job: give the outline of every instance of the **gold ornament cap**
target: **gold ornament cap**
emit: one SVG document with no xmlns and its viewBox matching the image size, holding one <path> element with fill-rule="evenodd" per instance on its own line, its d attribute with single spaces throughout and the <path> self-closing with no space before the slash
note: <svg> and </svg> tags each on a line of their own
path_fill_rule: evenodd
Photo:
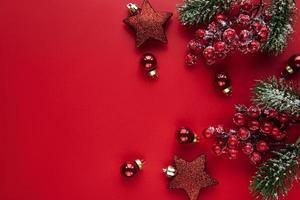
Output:
<svg viewBox="0 0 300 200">
<path fill-rule="evenodd" d="M 139 10 L 139 6 L 138 8 L 137 4 L 131 3 L 129 3 L 126 5 L 128 9 L 130 15 L 134 15 L 138 14 Z"/>
<path fill-rule="evenodd" d="M 176 169 L 172 166 L 168 166 L 168 167 L 163 169 L 163 171 L 169 179 L 170 178 L 171 178 L 175 176 L 176 174 Z"/>
<path fill-rule="evenodd" d="M 139 159 L 135 160 L 135 162 L 139 169 L 142 169 L 144 165 L 145 162 L 142 160 Z"/>
</svg>

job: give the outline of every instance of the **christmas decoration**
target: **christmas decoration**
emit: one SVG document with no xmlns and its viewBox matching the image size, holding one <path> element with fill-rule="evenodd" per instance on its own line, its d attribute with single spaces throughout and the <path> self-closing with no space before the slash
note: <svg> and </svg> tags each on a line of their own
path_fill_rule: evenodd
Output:
<svg viewBox="0 0 300 200">
<path fill-rule="evenodd" d="M 227 130 L 222 126 L 210 127 L 204 130 L 203 134 L 205 138 L 216 138 L 216 142 L 212 148 L 213 152 L 218 156 L 225 154 L 227 155 L 229 159 L 237 159 L 239 155 L 239 152 L 243 152 L 253 164 L 257 164 L 260 162 L 263 155 L 271 150 L 275 149 L 279 146 L 282 145 L 287 133 L 286 131 L 291 120 L 285 113 L 278 113 L 275 117 L 273 111 L 268 108 L 260 109 L 259 107 L 255 106 L 246 107 L 245 105 L 236 105 L 236 112 L 233 117 L 233 122 L 236 127 L 229 130 Z M 207 137 L 207 132 L 209 132 L 209 137 Z"/>
<path fill-rule="evenodd" d="M 138 159 L 133 162 L 131 161 L 127 161 L 121 165 L 121 173 L 124 177 L 129 178 L 134 177 L 138 172 L 140 170 L 143 168 L 143 161 L 139 159 Z"/>
<path fill-rule="evenodd" d="M 262 0 L 258 1 L 248 0 L 184 0 L 183 4 L 179 5 L 177 9 L 179 13 L 180 22 L 184 25 L 196 25 L 202 27 L 195 32 L 195 39 L 191 40 L 188 46 L 188 53 L 186 57 L 186 62 L 189 66 L 195 64 L 200 56 L 204 57 L 208 65 L 212 65 L 226 57 L 230 53 L 234 51 L 239 51 L 243 53 L 253 53 L 261 51 L 272 54 L 276 54 L 281 53 L 286 46 L 290 35 L 293 31 L 292 25 L 294 21 L 293 17 L 296 9 L 294 0 L 272 0 L 266 3 Z"/>
<path fill-rule="evenodd" d="M 138 14 L 139 10 L 140 10 L 138 6 L 136 4 L 132 3 L 128 3 L 127 6 L 128 10 L 130 15 L 134 15 Z"/>
<path fill-rule="evenodd" d="M 157 76 L 157 60 L 153 54 L 149 53 L 145 53 L 142 57 L 140 61 L 140 62 L 142 66 L 144 71 L 148 74 L 148 76 L 153 78 L 153 77 Z"/>
<path fill-rule="evenodd" d="M 145 42 L 151 38 L 159 41 L 165 43 L 167 42 L 167 38 L 164 30 L 164 26 L 170 18 L 171 18 L 172 14 L 171 12 L 158 12 L 152 8 L 152 7 L 148 1 L 149 0 L 144 0 L 140 10 L 141 11 L 137 12 L 135 7 L 134 9 L 131 3 L 129 10 L 132 10 L 135 15 L 131 16 L 127 17 L 129 18 L 124 19 L 124 23 L 131 27 L 136 33 L 136 46 L 139 47 L 145 43 Z"/>
<path fill-rule="evenodd" d="M 230 80 L 228 75 L 224 73 L 219 73 L 217 74 L 216 75 L 216 82 L 219 89 L 226 95 L 230 95 L 232 91 L 231 86 Z"/>
<path fill-rule="evenodd" d="M 265 107 L 270 108 L 279 112 L 283 112 L 290 115 L 299 115 L 300 111 L 300 105 L 299 86 L 294 84 L 292 81 L 287 81 L 283 79 L 279 79 L 275 77 L 271 77 L 263 80 L 258 80 L 255 86 L 252 91 L 253 91 L 254 95 L 251 101 L 261 107 Z"/>
<path fill-rule="evenodd" d="M 282 72 L 283 73 L 281 73 L 283 77 L 287 77 L 299 71 L 300 67 L 300 55 L 298 54 L 294 54 L 296 55 L 293 55 L 289 58 L 288 63 L 288 64 Z"/>
<path fill-rule="evenodd" d="M 208 175 L 205 171 L 205 164 L 206 160 L 204 155 L 200 155 L 199 157 L 194 160 L 190 162 L 184 160 L 175 156 L 174 161 L 174 165 L 170 166 L 166 169 L 163 170 L 170 179 L 171 179 L 169 183 L 169 189 L 180 189 L 185 191 L 189 197 L 190 200 L 197 200 L 199 195 L 200 191 L 211 186 L 218 184 L 218 181 Z"/>
<path fill-rule="evenodd" d="M 193 132 L 191 129 L 187 128 L 185 128 L 183 127 L 178 130 L 176 134 L 177 134 L 177 139 L 180 144 L 186 144 L 195 143 L 199 141 L 199 137 L 194 133 Z"/>
<path fill-rule="evenodd" d="M 190 41 L 188 45 L 189 52 L 185 62 L 189 65 L 195 64 L 198 58 L 202 55 L 209 66 L 225 58 L 229 53 L 237 50 L 243 53 L 254 53 L 259 51 L 261 45 L 267 41 L 269 29 L 264 18 L 265 9 L 260 5 L 255 5 L 252 9 L 252 4 L 243 4 L 244 6 L 239 7 L 239 11 L 234 15 L 219 14 L 215 16 L 214 20 L 210 23 L 208 25 L 205 29 L 201 28 L 196 31 L 196 38 Z M 194 54 L 195 59 L 191 63 L 190 58 Z M 251 9 L 248 9 L 250 5 Z"/>
<path fill-rule="evenodd" d="M 259 168 L 252 180 L 250 185 L 250 189 L 254 196 L 261 199 L 266 200 L 277 200 L 281 197 L 285 196 L 293 185 L 293 180 L 297 180 L 297 174 L 300 168 L 299 158 L 300 152 L 300 137 L 295 144 L 290 144 L 279 150 L 273 152 L 274 156 L 262 164 Z"/>
<path fill-rule="evenodd" d="M 295 1 L 293 0 L 271 0 L 271 4 L 269 8 L 266 12 L 267 13 L 266 17 L 271 19 L 268 20 L 268 24 L 267 24 L 270 30 L 270 32 L 267 40 L 266 43 L 262 44 L 261 49 L 264 53 L 265 52 L 272 54 L 276 54 L 281 53 L 286 46 L 288 42 L 289 37 L 293 31 L 294 31 L 292 26 L 294 22 L 293 16 L 294 16 L 296 12 Z M 269 15 L 270 17 L 267 16 Z"/>
</svg>

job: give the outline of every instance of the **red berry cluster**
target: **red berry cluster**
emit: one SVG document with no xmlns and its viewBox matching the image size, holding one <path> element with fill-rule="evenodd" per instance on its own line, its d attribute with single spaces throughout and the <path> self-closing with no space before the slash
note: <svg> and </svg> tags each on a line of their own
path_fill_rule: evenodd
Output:
<svg viewBox="0 0 300 200">
<path fill-rule="evenodd" d="M 203 134 L 205 138 L 209 138 L 216 137 L 216 142 L 213 146 L 213 152 L 217 155 L 227 154 L 230 159 L 237 159 L 240 151 L 247 155 L 252 163 L 256 164 L 260 162 L 262 158 L 262 155 L 279 145 L 282 145 L 282 140 L 286 138 L 287 133 L 286 130 L 289 124 L 292 120 L 286 113 L 278 113 L 277 111 L 270 109 L 261 109 L 256 106 L 251 106 L 248 108 L 243 105 L 238 105 L 236 108 L 237 112 L 233 115 L 233 122 L 236 127 L 227 131 L 223 126 L 211 127 L 204 130 Z"/>
<path fill-rule="evenodd" d="M 238 50 L 244 53 L 253 53 L 258 51 L 261 45 L 267 41 L 269 30 L 268 26 L 265 23 L 271 19 L 270 13 L 259 5 L 254 5 L 248 0 L 244 0 L 241 5 L 234 5 L 229 13 L 225 14 L 219 14 L 216 16 L 214 21 L 209 24 L 205 30 L 201 28 L 196 31 L 195 38 L 188 43 L 188 48 L 189 52 L 186 57 L 186 64 L 191 65 L 195 64 L 201 55 L 205 58 L 207 64 L 210 65 L 214 64 L 215 62 L 224 58 L 231 52 L 235 50 Z"/>
</svg>

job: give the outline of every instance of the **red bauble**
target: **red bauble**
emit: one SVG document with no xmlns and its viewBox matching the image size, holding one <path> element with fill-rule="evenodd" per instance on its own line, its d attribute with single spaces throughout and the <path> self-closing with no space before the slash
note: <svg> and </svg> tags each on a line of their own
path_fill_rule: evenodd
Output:
<svg viewBox="0 0 300 200">
<path fill-rule="evenodd" d="M 259 38 L 260 42 L 265 43 L 266 42 L 268 37 L 268 33 L 266 32 L 262 32 L 262 31 L 258 33 Z"/>
<path fill-rule="evenodd" d="M 237 39 L 237 35 L 235 30 L 231 28 L 229 28 L 224 31 L 222 36 L 224 41 L 228 43 L 232 43 L 233 41 Z"/>
<path fill-rule="evenodd" d="M 265 111 L 264 109 L 264 114 L 267 115 L 267 118 L 272 119 L 276 118 L 278 116 L 278 112 L 276 110 L 272 109 L 266 109 Z"/>
<path fill-rule="evenodd" d="M 257 52 L 260 48 L 260 43 L 258 41 L 254 40 L 250 42 L 248 46 L 249 49 L 251 53 Z"/>
<path fill-rule="evenodd" d="M 250 143 L 246 143 L 243 147 L 242 149 L 243 153 L 247 155 L 251 155 L 253 153 L 254 149 L 253 145 Z"/>
<path fill-rule="evenodd" d="M 270 11 L 266 10 L 264 14 L 264 20 L 265 22 L 269 22 L 272 18 L 272 13 Z"/>
<path fill-rule="evenodd" d="M 247 111 L 248 116 L 250 116 L 252 118 L 258 118 L 261 114 L 261 109 L 259 107 L 252 105 L 254 106 L 250 106 Z"/>
<path fill-rule="evenodd" d="M 216 74 L 216 82 L 218 87 L 224 94 L 229 96 L 231 93 L 231 86 L 230 79 L 228 75 L 229 74 L 223 73 L 220 73 Z"/>
<path fill-rule="evenodd" d="M 269 146 L 268 145 L 265 141 L 262 140 L 260 141 L 256 144 L 256 150 L 260 152 L 264 152 L 269 150 Z"/>
<path fill-rule="evenodd" d="M 230 160 L 234 160 L 238 158 L 239 151 L 236 149 L 228 149 L 228 156 Z"/>
<path fill-rule="evenodd" d="M 215 133 L 215 128 L 214 127 L 210 127 L 208 128 L 204 130 L 203 129 L 203 134 L 204 138 L 209 139 L 213 137 Z"/>
<path fill-rule="evenodd" d="M 270 122 L 263 122 L 261 125 L 260 129 L 262 133 L 269 134 L 270 134 L 273 128 L 273 124 Z"/>
<path fill-rule="evenodd" d="M 228 142 L 227 141 L 228 145 L 230 148 L 234 148 L 238 145 L 239 141 L 237 137 L 238 136 L 232 135 L 230 137 L 229 135 Z"/>
<path fill-rule="evenodd" d="M 223 152 L 222 151 L 222 147 L 218 144 L 214 144 L 212 148 L 213 153 L 218 156 L 220 156 Z"/>
<path fill-rule="evenodd" d="M 250 155 L 250 159 L 251 163 L 255 164 L 255 165 L 260 163 L 262 158 L 260 153 L 257 152 L 253 152 L 251 156 Z"/>
<path fill-rule="evenodd" d="M 278 120 L 282 123 L 287 123 L 289 120 L 289 116 L 285 113 L 280 113 L 278 117 Z"/>
<path fill-rule="evenodd" d="M 177 139 L 180 144 L 188 144 L 198 142 L 198 138 L 199 139 L 196 134 L 193 133 L 191 129 L 183 127 L 178 130 L 176 134 L 177 134 Z"/>
<path fill-rule="evenodd" d="M 253 32 L 257 33 L 261 30 L 262 26 L 263 25 L 259 22 L 254 22 L 251 24 L 251 28 L 255 31 Z"/>
<path fill-rule="evenodd" d="M 238 18 L 238 23 L 241 25 L 245 26 L 249 24 L 251 20 L 249 15 L 244 14 L 240 14 Z"/>
<path fill-rule="evenodd" d="M 225 42 L 219 41 L 218 41 L 214 43 L 214 47 L 216 52 L 219 53 L 224 53 L 226 49 L 227 44 L 226 46 Z"/>
<path fill-rule="evenodd" d="M 252 131 L 257 131 L 260 127 L 260 125 L 258 121 L 256 120 L 251 120 L 249 121 L 248 122 L 248 128 Z"/>
<path fill-rule="evenodd" d="M 272 132 L 271 131 L 272 136 L 277 137 L 275 136 L 281 135 L 281 130 L 277 127 L 273 127 Z"/>
<path fill-rule="evenodd" d="M 206 47 L 203 51 L 203 54 L 204 58 L 208 59 L 206 60 L 213 59 L 215 55 L 215 48 L 211 46 Z"/>
<path fill-rule="evenodd" d="M 288 67 L 287 65 L 282 73 L 283 76 L 288 76 L 295 73 L 296 72 L 298 72 L 300 68 L 300 55 L 293 55 L 289 58 L 288 63 Z"/>
<path fill-rule="evenodd" d="M 243 127 L 239 128 L 239 129 L 237 134 L 241 141 L 242 140 L 246 140 L 250 137 L 250 133 L 249 129 L 245 128 L 246 127 Z"/>
<path fill-rule="evenodd" d="M 234 117 L 233 118 L 233 123 L 238 126 L 244 126 L 246 123 L 246 118 L 244 114 L 240 113 L 235 113 Z"/>
<path fill-rule="evenodd" d="M 195 54 L 191 53 L 190 53 L 186 55 L 185 60 L 185 61 L 187 65 L 193 65 L 197 63 L 198 58 Z"/>
<path fill-rule="evenodd" d="M 196 40 L 192 40 L 188 43 L 188 47 L 192 52 L 196 54 L 200 54 L 203 48 L 203 47 L 200 43 L 200 42 Z"/>
<path fill-rule="evenodd" d="M 200 40 L 201 38 L 202 40 L 205 35 L 206 31 L 203 29 L 198 29 L 196 32 L 196 37 L 200 38 Z"/>
<path fill-rule="evenodd" d="M 157 61 L 154 55 L 150 53 L 145 53 L 142 57 L 140 61 L 143 68 L 143 70 L 145 70 L 148 74 L 148 75 L 152 77 L 155 76 L 156 76 L 157 72 L 156 71 L 157 65 Z"/>
<path fill-rule="evenodd" d="M 134 162 L 130 161 L 128 161 L 121 165 L 121 173 L 124 177 L 129 178 L 134 177 L 142 167 L 143 163 L 141 160 L 135 160 Z"/>
</svg>

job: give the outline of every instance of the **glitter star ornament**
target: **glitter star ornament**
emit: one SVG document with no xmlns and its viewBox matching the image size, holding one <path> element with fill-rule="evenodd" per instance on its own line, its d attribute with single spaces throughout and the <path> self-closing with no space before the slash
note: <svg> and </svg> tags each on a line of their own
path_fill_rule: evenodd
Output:
<svg viewBox="0 0 300 200">
<path fill-rule="evenodd" d="M 154 9 L 147 0 L 144 0 L 139 12 L 132 16 L 127 17 L 129 18 L 124 19 L 124 23 L 128 25 L 130 27 L 136 32 L 136 46 L 139 47 L 144 44 L 147 40 L 152 39 L 158 40 L 159 41 L 163 43 L 167 43 L 167 38 L 165 32 L 164 27 L 167 22 L 171 17 L 173 14 L 170 12 L 159 12 L 155 10 Z"/>
<path fill-rule="evenodd" d="M 170 179 L 171 179 L 169 183 L 169 189 L 179 189 L 184 190 L 189 197 L 190 200 L 197 200 L 199 196 L 200 191 L 204 189 L 218 184 L 217 180 L 213 178 L 205 172 L 205 166 L 206 160 L 205 155 L 201 155 L 194 160 L 190 162 L 182 159 L 175 156 L 174 161 L 174 165 L 169 167 L 163 170 Z"/>
</svg>

